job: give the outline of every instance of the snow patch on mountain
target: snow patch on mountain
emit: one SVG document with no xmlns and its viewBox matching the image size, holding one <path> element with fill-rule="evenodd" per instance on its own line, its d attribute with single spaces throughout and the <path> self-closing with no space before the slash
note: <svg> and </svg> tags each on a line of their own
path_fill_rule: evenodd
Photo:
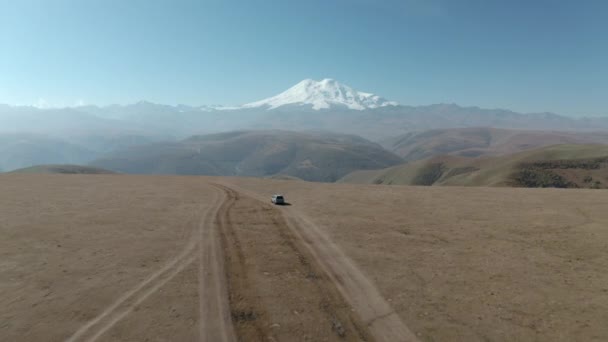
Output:
<svg viewBox="0 0 608 342">
<path fill-rule="evenodd" d="M 261 108 L 265 107 L 269 110 L 289 105 L 292 106 L 306 106 L 311 105 L 314 110 L 328 109 L 338 107 L 345 107 L 350 109 L 359 110 L 371 109 L 388 106 L 397 106 L 397 102 L 389 101 L 377 95 L 357 91 L 332 79 L 325 79 L 318 81 L 306 79 L 285 91 L 275 96 L 262 100 L 243 105 L 241 108 Z"/>
</svg>

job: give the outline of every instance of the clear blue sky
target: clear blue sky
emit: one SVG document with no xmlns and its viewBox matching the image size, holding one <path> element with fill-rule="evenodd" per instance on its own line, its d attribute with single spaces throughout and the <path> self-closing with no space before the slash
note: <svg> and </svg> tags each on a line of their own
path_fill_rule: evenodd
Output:
<svg viewBox="0 0 608 342">
<path fill-rule="evenodd" d="M 454 103 L 529 112 L 550 111 L 570 115 L 608 115 L 608 1 L 540 0 L 413 0 L 393 1 L 371 0 L 242 0 L 157 1 L 113 0 L 0 0 L 0 103 L 29 104 L 45 101 L 51 105 L 130 103 L 142 100 L 171 104 L 239 104 L 271 96 L 306 78 L 334 78 L 359 90 L 372 92 L 404 104 Z"/>
</svg>

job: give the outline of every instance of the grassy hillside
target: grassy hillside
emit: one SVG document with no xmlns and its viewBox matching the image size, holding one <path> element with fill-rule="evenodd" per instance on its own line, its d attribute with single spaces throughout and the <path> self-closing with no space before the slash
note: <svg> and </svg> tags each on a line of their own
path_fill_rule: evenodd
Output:
<svg viewBox="0 0 608 342">
<path fill-rule="evenodd" d="M 357 136 L 325 133 L 301 133 L 282 131 L 241 131 L 190 137 L 182 141 L 173 143 L 156 143 L 120 150 L 95 161 L 91 165 L 126 173 L 243 176 L 266 177 L 276 175 L 293 176 L 304 180 L 332 182 L 355 170 L 384 168 L 401 163 L 402 159 L 384 149 L 380 146 Z"/>
<path fill-rule="evenodd" d="M 596 188 L 608 188 L 608 145 L 556 145 L 505 156 L 476 158 L 449 156 L 434 157 L 376 171 L 356 171 L 342 178 L 339 182 L 352 183 L 385 184 L 420 185 L 500 186 L 535 187 Z"/>
<path fill-rule="evenodd" d="M 483 127 L 479 128 L 466 128 L 433 130 L 421 132 L 413 132 L 382 141 L 383 146 L 409 161 L 424 159 L 434 156 L 447 154 L 468 157 L 506 155 L 541 147 L 562 144 L 608 144 L 608 133 L 583 133 L 540 131 L 512 130 Z"/>
<path fill-rule="evenodd" d="M 40 165 L 14 170 L 9 173 L 34 174 L 111 174 L 115 172 L 99 168 L 87 166 L 77 165 L 71 165 L 68 164 L 64 165 Z"/>
</svg>

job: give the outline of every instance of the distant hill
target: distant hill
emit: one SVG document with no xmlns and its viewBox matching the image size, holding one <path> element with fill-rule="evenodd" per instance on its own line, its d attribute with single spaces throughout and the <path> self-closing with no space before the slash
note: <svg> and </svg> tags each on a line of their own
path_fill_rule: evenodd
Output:
<svg viewBox="0 0 608 342">
<path fill-rule="evenodd" d="M 353 183 L 419 185 L 500 186 L 530 187 L 593 188 L 608 188 L 608 145 L 556 145 L 504 156 L 476 158 L 449 156 L 440 156 L 412 162 L 382 170 L 366 171 L 356 171 L 345 176 L 338 182 Z"/>
<path fill-rule="evenodd" d="M 177 142 L 157 143 L 122 149 L 94 161 L 91 165 L 126 173 L 198 175 L 249 176 L 265 177 L 277 175 L 296 177 L 304 180 L 332 182 L 355 170 L 384 168 L 401 163 L 402 159 L 384 149 L 379 145 L 359 137 L 351 135 L 324 133 L 300 133 L 284 131 L 239 131 L 233 132 L 196 136 Z"/>
<path fill-rule="evenodd" d="M 382 145 L 389 150 L 409 161 L 424 159 L 432 156 L 450 154 L 450 155 L 470 157 L 505 155 L 541 147 L 562 144 L 608 144 L 608 132 L 564 132 L 542 131 L 500 129 L 485 127 L 441 129 L 418 132 L 412 132 L 382 141 Z"/>
<path fill-rule="evenodd" d="M 267 177 L 268 179 L 281 180 L 300 181 L 302 181 L 303 180 L 297 177 L 280 174 L 276 174 L 278 175 L 274 175 Z"/>
<path fill-rule="evenodd" d="M 115 172 L 99 168 L 87 166 L 77 165 L 71 165 L 68 164 L 64 165 L 40 165 L 14 170 L 9 173 L 34 174 L 99 174 L 111 174 L 115 173 Z"/>
<path fill-rule="evenodd" d="M 80 164 L 89 162 L 96 158 L 98 154 L 82 146 L 51 137 L 35 134 L 4 133 L 0 135 L 0 169 L 6 171 L 41 164 Z"/>
</svg>

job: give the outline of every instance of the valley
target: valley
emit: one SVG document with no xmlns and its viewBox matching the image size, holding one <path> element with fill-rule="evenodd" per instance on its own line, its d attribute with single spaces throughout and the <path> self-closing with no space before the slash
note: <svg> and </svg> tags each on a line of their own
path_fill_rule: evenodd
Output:
<svg viewBox="0 0 608 342">
<path fill-rule="evenodd" d="M 95 106 L 91 105 L 61 108 L 46 108 L 0 105 L 0 171 L 7 172 L 33 167 L 26 172 L 66 172 L 70 167 L 55 171 L 47 165 L 73 165 L 72 170 L 89 168 L 132 174 L 235 176 L 293 179 L 320 182 L 340 182 L 424 185 L 451 185 L 603 188 L 606 182 L 604 168 L 582 171 L 581 167 L 563 171 L 563 159 L 553 158 L 562 170 L 539 169 L 535 164 L 549 161 L 540 150 L 556 148 L 560 145 L 575 145 L 582 149 L 597 149 L 596 158 L 608 156 L 603 147 L 608 144 L 608 122 L 604 117 L 573 118 L 550 113 L 523 114 L 501 109 L 486 109 L 446 104 L 407 106 L 371 93 L 360 91 L 332 79 L 305 79 L 277 95 L 237 106 L 198 106 L 157 104 L 145 101 L 124 105 Z M 576 158 L 576 154 L 568 154 L 564 160 Z"/>
<path fill-rule="evenodd" d="M 362 169 L 376 169 L 399 164 L 402 159 L 376 144 L 356 136 L 331 133 L 274 131 L 238 131 L 224 133 L 196 136 L 174 143 L 157 143 L 120 150 L 93 161 L 91 165 L 119 172 L 141 174 L 160 174 L 270 177 L 279 175 L 288 176 L 310 181 L 333 182 L 350 172 Z"/>
</svg>

